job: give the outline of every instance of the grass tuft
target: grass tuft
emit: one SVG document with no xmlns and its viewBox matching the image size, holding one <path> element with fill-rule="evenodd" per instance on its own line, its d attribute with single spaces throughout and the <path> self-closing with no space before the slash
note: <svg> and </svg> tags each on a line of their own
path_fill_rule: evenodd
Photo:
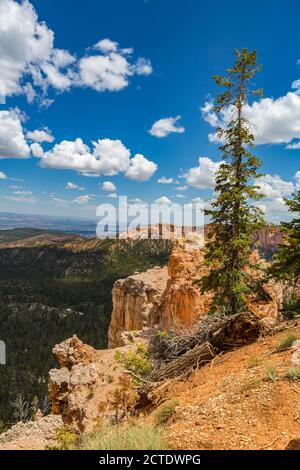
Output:
<svg viewBox="0 0 300 470">
<path fill-rule="evenodd" d="M 266 374 L 267 380 L 272 381 L 270 382 L 275 382 L 279 379 L 279 375 L 277 370 L 274 366 L 270 365 L 271 366 L 268 366 L 266 370 Z"/>
<path fill-rule="evenodd" d="M 288 369 L 287 373 L 287 377 L 290 379 L 295 380 L 300 380 L 300 368 L 293 367 L 289 369 Z"/>
<path fill-rule="evenodd" d="M 296 335 L 290 333 L 283 337 L 279 342 L 276 349 L 277 351 L 281 351 L 290 348 L 294 342 L 295 341 L 297 340 L 297 336 L 294 336 Z"/>
<path fill-rule="evenodd" d="M 163 439 L 161 429 L 158 428 L 152 425 L 143 423 L 142 424 L 122 426 L 104 426 L 90 434 L 83 436 L 80 444 L 78 450 L 148 450 L 162 450 L 166 449 L 166 445 Z"/>
<path fill-rule="evenodd" d="M 174 418 L 175 414 L 175 410 L 178 405 L 179 405 L 179 401 L 174 399 L 166 403 L 157 414 L 156 417 L 156 423 L 158 426 L 165 425 L 170 422 Z"/>
</svg>

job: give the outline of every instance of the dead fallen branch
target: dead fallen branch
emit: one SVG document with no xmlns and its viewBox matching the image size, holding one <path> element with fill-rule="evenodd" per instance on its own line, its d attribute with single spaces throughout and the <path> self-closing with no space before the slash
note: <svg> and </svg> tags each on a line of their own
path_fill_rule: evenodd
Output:
<svg viewBox="0 0 300 470">
<path fill-rule="evenodd" d="M 140 382 L 142 382 L 146 384 L 148 384 L 152 386 L 155 385 L 155 382 L 147 380 L 141 377 L 133 372 L 129 370 L 124 371 L 125 374 L 130 375 L 136 379 Z"/>
<path fill-rule="evenodd" d="M 213 359 L 215 356 L 215 352 L 210 343 L 206 342 L 195 347 L 184 354 L 162 366 L 160 369 L 155 372 L 153 377 L 155 381 L 160 381 L 171 378 L 177 377 L 181 377 L 188 374 L 193 370 L 202 366 Z"/>
<path fill-rule="evenodd" d="M 252 314 L 241 313 L 231 317 L 227 318 L 221 322 L 220 327 L 216 330 L 211 332 L 209 340 L 213 346 L 215 348 L 220 352 L 249 344 L 257 340 L 263 332 L 265 328 L 259 318 Z"/>
<path fill-rule="evenodd" d="M 256 316 L 249 313 L 243 313 L 230 317 L 219 317 L 207 316 L 191 331 L 178 335 L 171 332 L 164 332 L 165 334 L 156 334 L 151 338 L 150 345 L 150 350 L 152 357 L 161 361 L 168 361 L 184 354 L 198 345 L 208 341 L 218 353 L 256 341 L 261 334 L 265 331 L 265 327 Z"/>
<path fill-rule="evenodd" d="M 207 317 L 200 322 L 194 332 L 189 331 L 185 334 L 177 335 L 171 333 L 163 334 L 158 334 L 150 341 L 150 350 L 151 354 L 157 361 L 157 366 L 151 378 L 155 381 L 160 381 L 169 378 L 180 377 L 190 373 L 190 371 L 202 366 L 224 352 L 248 344 L 257 340 L 266 330 L 264 325 L 255 315 L 248 313 L 243 313 L 230 317 Z"/>
</svg>

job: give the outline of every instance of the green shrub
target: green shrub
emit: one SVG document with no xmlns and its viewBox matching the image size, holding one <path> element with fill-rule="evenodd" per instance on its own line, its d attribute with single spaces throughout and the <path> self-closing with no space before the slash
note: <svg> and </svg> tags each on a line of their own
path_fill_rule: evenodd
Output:
<svg viewBox="0 0 300 470">
<path fill-rule="evenodd" d="M 287 376 L 289 379 L 296 380 L 300 380 L 300 368 L 292 367 L 287 372 Z"/>
<path fill-rule="evenodd" d="M 283 299 L 282 314 L 285 319 L 291 320 L 299 316 L 300 316 L 300 300 L 296 292 L 289 292 L 285 294 Z"/>
<path fill-rule="evenodd" d="M 179 401 L 177 400 L 171 400 L 165 404 L 157 414 L 156 417 L 156 424 L 159 426 L 164 425 L 168 423 L 174 418 L 175 414 L 175 408 L 179 405 Z"/>
<path fill-rule="evenodd" d="M 266 372 L 267 380 L 272 381 L 270 382 L 275 382 L 279 379 L 279 375 L 277 369 L 273 366 L 268 366 Z"/>
<path fill-rule="evenodd" d="M 148 375 L 152 369 L 152 367 L 150 359 L 150 355 L 143 344 L 138 344 L 136 351 L 129 351 L 125 353 L 118 350 L 116 351 L 115 356 L 116 361 L 120 363 L 125 369 L 132 372 L 137 376 L 142 378 Z M 138 381 L 138 377 L 134 378 Z"/>
<path fill-rule="evenodd" d="M 290 333 L 283 337 L 278 344 L 276 350 L 279 351 L 281 351 L 290 348 L 294 342 L 295 341 L 297 340 L 297 336 L 294 336 L 296 335 Z"/>
<path fill-rule="evenodd" d="M 78 448 L 80 450 L 149 450 L 163 450 L 167 448 L 162 437 L 162 433 L 160 429 L 148 424 L 143 423 L 143 424 L 128 426 L 104 426 L 90 434 L 83 436 L 82 440 Z"/>
<path fill-rule="evenodd" d="M 65 426 L 65 427 L 58 428 L 56 431 L 56 445 L 52 446 L 48 446 L 47 445 L 46 450 L 74 450 L 78 441 L 78 437 L 76 433 L 69 428 Z"/>
</svg>

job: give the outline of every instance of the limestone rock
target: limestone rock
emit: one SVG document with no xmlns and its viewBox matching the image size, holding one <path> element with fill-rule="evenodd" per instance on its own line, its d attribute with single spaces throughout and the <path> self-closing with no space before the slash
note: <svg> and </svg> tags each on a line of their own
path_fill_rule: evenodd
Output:
<svg viewBox="0 0 300 470">
<path fill-rule="evenodd" d="M 115 357 L 116 349 L 96 350 L 84 344 L 77 338 L 73 337 L 54 347 L 53 353 L 61 358 L 61 351 L 66 352 L 60 363 L 62 367 L 58 369 L 52 369 L 49 373 L 49 397 L 51 401 L 53 414 L 61 415 L 64 424 L 69 426 L 76 432 L 92 431 L 95 426 L 102 422 L 109 422 L 114 418 L 115 414 L 112 400 L 114 392 L 118 386 L 118 379 L 124 374 L 124 370 Z M 136 344 L 145 341 L 143 337 L 134 336 L 128 345 L 119 350 L 124 351 L 134 350 Z M 76 355 L 70 345 L 76 343 Z"/>
<path fill-rule="evenodd" d="M 140 330 L 144 327 L 153 325 L 157 320 L 157 311 L 161 301 L 161 297 L 166 287 L 168 279 L 167 268 L 156 267 L 143 273 L 132 275 L 125 279 L 119 280 L 115 282 L 112 292 L 113 309 L 109 331 L 109 347 L 112 348 L 122 345 L 121 334 L 124 331 L 136 331 Z"/>
<path fill-rule="evenodd" d="M 69 370 L 74 364 L 81 363 L 86 365 L 93 362 L 96 352 L 91 346 L 84 344 L 80 341 L 76 335 L 72 336 L 74 337 L 68 339 L 62 343 L 57 345 L 53 348 L 53 353 L 61 367 L 65 367 Z"/>
<path fill-rule="evenodd" d="M 160 323 L 162 327 L 167 329 L 171 327 L 188 327 L 201 318 L 208 311 L 211 300 L 211 294 L 202 295 L 198 286 L 194 282 L 207 273 L 207 269 L 204 265 L 204 249 L 186 250 L 184 246 L 177 245 L 173 250 L 169 260 L 168 271 L 170 278 L 166 289 L 162 298 L 162 302 L 160 310 Z"/>
</svg>

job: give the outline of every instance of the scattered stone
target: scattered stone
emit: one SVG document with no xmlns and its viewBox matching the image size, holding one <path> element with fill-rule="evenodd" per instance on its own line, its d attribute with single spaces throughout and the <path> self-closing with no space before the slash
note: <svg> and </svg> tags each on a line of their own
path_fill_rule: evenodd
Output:
<svg viewBox="0 0 300 470">
<path fill-rule="evenodd" d="M 48 415 L 37 420 L 24 423 L 20 422 L 16 424 L 6 432 L 0 435 L 0 450 L 13 449 L 30 449 L 34 450 L 43 449 L 47 446 L 55 445 L 56 441 L 56 433 L 57 429 L 63 426 L 63 422 L 61 416 L 57 415 Z"/>
</svg>

